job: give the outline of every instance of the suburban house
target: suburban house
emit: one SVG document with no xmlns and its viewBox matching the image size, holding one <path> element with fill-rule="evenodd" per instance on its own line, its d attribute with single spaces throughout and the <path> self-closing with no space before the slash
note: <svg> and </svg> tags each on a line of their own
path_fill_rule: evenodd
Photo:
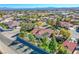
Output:
<svg viewBox="0 0 79 59">
<path fill-rule="evenodd" d="M 75 20 L 79 20 L 79 14 L 75 14 L 74 16 L 73 14 L 73 19 Z"/>
<path fill-rule="evenodd" d="M 0 23 L 3 19 L 4 18 L 0 18 Z"/>
<path fill-rule="evenodd" d="M 19 22 L 17 21 L 11 21 L 4 23 L 10 27 L 8 28 L 14 29 L 12 28 L 16 28 L 19 24 Z"/>
<path fill-rule="evenodd" d="M 70 24 L 72 23 L 62 21 L 61 23 L 60 21 L 60 26 L 62 27 L 69 28 L 73 26 L 73 24 Z"/>
<path fill-rule="evenodd" d="M 12 16 L 10 15 L 6 14 L 8 15 L 3 15 L 3 18 L 8 18 Z"/>
<path fill-rule="evenodd" d="M 63 42 L 64 47 L 71 53 L 73 53 L 77 45 L 77 43 L 66 40 L 66 41 Z"/>
<path fill-rule="evenodd" d="M 3 19 L 4 20 L 0 22 L 5 23 L 13 20 L 15 18 L 12 17 L 7 18 Z"/>
<path fill-rule="evenodd" d="M 32 30 L 32 33 L 37 36 L 46 36 L 50 37 L 51 33 L 52 35 L 53 30 L 49 29 L 41 28 L 36 28 Z"/>
</svg>

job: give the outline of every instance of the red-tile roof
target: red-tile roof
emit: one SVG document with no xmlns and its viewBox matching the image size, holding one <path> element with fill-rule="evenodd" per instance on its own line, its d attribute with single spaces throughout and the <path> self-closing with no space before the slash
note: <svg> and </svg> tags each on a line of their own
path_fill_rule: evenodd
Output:
<svg viewBox="0 0 79 59">
<path fill-rule="evenodd" d="M 39 28 L 40 29 L 37 28 L 35 29 L 33 29 L 32 32 L 34 35 L 38 35 L 41 36 L 46 33 L 48 33 L 48 37 L 49 36 L 52 34 L 53 30 L 49 29 Z"/>
<path fill-rule="evenodd" d="M 68 50 L 72 52 L 73 52 L 77 45 L 77 43 L 68 41 L 69 40 L 67 40 L 63 42 L 63 44 L 66 48 L 67 47 Z"/>
<path fill-rule="evenodd" d="M 67 26 L 69 27 L 74 25 L 73 24 L 66 22 L 60 22 L 60 26 L 64 27 L 68 27 Z"/>
</svg>

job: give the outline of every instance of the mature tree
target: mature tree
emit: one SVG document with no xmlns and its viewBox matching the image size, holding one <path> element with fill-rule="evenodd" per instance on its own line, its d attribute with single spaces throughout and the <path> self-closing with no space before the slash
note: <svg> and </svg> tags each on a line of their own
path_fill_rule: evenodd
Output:
<svg viewBox="0 0 79 59">
<path fill-rule="evenodd" d="M 46 24 L 45 23 L 41 21 L 40 21 L 36 22 L 37 27 L 38 26 L 42 26 Z"/>
<path fill-rule="evenodd" d="M 60 30 L 60 34 L 62 34 L 65 39 L 67 39 L 71 36 L 71 32 L 63 28 Z"/>
<path fill-rule="evenodd" d="M 27 37 L 32 44 L 37 45 L 36 39 L 34 35 L 30 33 L 29 34 L 28 32 Z"/>
<path fill-rule="evenodd" d="M 68 17 L 63 20 L 69 22 L 72 20 L 72 16 Z"/>
<path fill-rule="evenodd" d="M 25 35 L 24 32 L 20 32 L 19 35 L 19 37 L 24 38 Z"/>
<path fill-rule="evenodd" d="M 57 17 L 56 20 L 56 25 L 59 25 L 59 22 L 62 21 L 62 17 Z"/>
<path fill-rule="evenodd" d="M 62 44 L 59 44 L 58 51 L 59 54 L 68 54 L 68 52 Z"/>
<path fill-rule="evenodd" d="M 48 38 L 47 37 L 43 37 L 40 42 L 39 45 L 39 47 L 43 49 L 48 52 L 50 52 L 49 45 L 50 42 Z"/>
<path fill-rule="evenodd" d="M 29 33 L 28 36 L 28 37 L 30 40 L 31 41 L 35 40 L 35 38 L 33 34 Z"/>
<path fill-rule="evenodd" d="M 0 26 L 5 29 L 9 29 L 8 25 L 4 24 L 5 23 L 0 23 Z"/>
<path fill-rule="evenodd" d="M 52 25 L 50 26 L 56 25 L 56 21 L 52 19 L 48 19 L 47 22 L 47 24 Z"/>
<path fill-rule="evenodd" d="M 49 45 L 50 52 L 53 53 L 57 52 L 58 46 L 58 44 L 56 40 L 55 36 L 52 36 L 51 41 Z"/>
<path fill-rule="evenodd" d="M 25 23 L 21 26 L 21 30 L 19 31 L 28 31 L 28 32 L 32 30 L 33 29 L 35 25 L 32 23 Z"/>
</svg>

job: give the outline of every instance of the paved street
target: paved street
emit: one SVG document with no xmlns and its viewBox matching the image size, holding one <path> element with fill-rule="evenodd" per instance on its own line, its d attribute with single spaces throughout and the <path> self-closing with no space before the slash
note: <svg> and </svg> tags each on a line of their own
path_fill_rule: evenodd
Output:
<svg viewBox="0 0 79 59">
<path fill-rule="evenodd" d="M 1 41 L 0 42 L 0 51 L 5 54 L 15 54 L 16 52 L 10 48 Z"/>
<path fill-rule="evenodd" d="M 17 50 L 16 49 L 18 47 L 17 45 L 13 45 L 13 46 L 8 46 L 13 41 L 13 39 L 12 40 L 11 39 L 4 36 L 3 34 L 0 33 L 0 51 L 5 54 L 28 54 L 31 53 L 33 51 L 31 48 L 28 49 L 28 47 L 27 46 L 24 46 L 25 48 L 22 48 Z M 25 52 L 23 52 L 26 48 L 27 50 Z M 15 40 L 15 39 L 14 40 Z"/>
<path fill-rule="evenodd" d="M 7 46 L 12 42 L 12 41 L 4 36 L 0 33 L 0 51 L 3 53 L 8 53 L 13 54 L 17 53 L 17 52 Z"/>
<path fill-rule="evenodd" d="M 12 41 L 12 38 L 11 37 L 17 34 L 18 32 L 19 34 L 20 29 L 16 29 L 12 31 L 7 31 L 1 32 L 1 34 L 8 38 L 10 38 Z"/>
</svg>

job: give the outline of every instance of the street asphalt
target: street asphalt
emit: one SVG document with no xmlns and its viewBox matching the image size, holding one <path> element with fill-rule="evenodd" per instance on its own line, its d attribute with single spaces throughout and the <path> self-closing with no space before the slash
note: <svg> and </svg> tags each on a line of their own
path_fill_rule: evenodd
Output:
<svg viewBox="0 0 79 59">
<path fill-rule="evenodd" d="M 14 54 L 19 53 L 17 52 L 8 46 L 12 41 L 8 38 L 4 36 L 0 33 L 0 51 L 5 54 L 9 53 L 10 54 Z"/>
<path fill-rule="evenodd" d="M 11 46 L 7 46 L 13 42 L 13 38 L 12 40 L 9 38 L 5 36 L 1 33 L 0 34 L 0 51 L 4 53 L 5 54 L 28 54 L 32 52 L 34 50 L 29 49 L 25 52 L 21 52 L 24 51 L 25 48 L 23 48 L 16 50 L 16 47 L 19 47 L 17 45 Z M 24 46 L 26 47 L 28 46 Z M 28 48 L 26 48 L 26 49 L 27 49 Z"/>
</svg>

